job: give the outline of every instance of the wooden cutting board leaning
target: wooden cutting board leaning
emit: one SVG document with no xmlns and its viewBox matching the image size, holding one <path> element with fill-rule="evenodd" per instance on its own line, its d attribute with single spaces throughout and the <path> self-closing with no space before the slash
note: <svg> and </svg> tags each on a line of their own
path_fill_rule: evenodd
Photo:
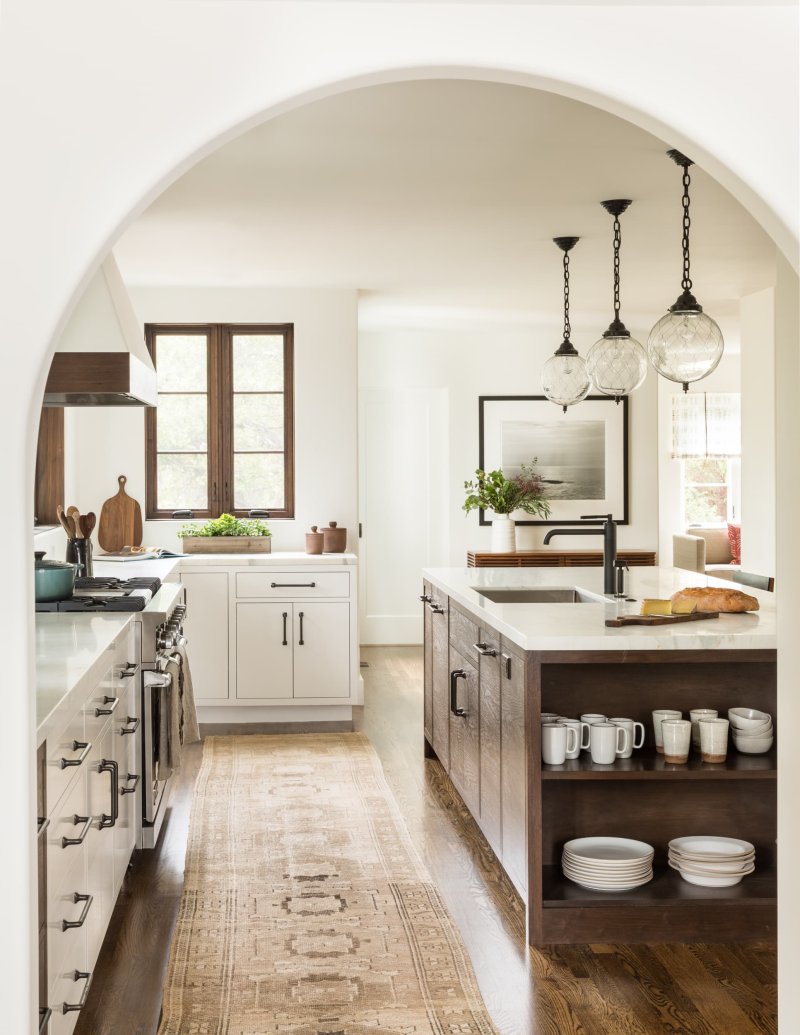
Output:
<svg viewBox="0 0 800 1035">
<path fill-rule="evenodd" d="M 141 509 L 139 503 L 125 492 L 126 476 L 120 475 L 118 479 L 119 487 L 118 493 L 104 502 L 99 519 L 98 540 L 102 549 L 110 553 L 118 552 L 125 546 L 141 546 L 143 534 Z"/>
</svg>

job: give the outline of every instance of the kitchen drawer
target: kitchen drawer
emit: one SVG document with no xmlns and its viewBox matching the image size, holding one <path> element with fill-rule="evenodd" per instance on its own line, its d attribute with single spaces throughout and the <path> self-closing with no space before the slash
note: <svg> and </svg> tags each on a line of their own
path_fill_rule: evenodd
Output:
<svg viewBox="0 0 800 1035">
<path fill-rule="evenodd" d="M 104 733 L 105 729 L 116 716 L 124 710 L 125 706 L 123 699 L 127 697 L 129 686 L 137 684 L 137 670 L 132 660 L 126 661 L 127 651 L 109 651 L 109 667 L 95 690 L 88 699 L 85 708 L 85 725 L 86 739 L 96 742 Z"/>
<path fill-rule="evenodd" d="M 85 822 L 80 821 L 80 817 L 89 817 L 86 781 L 82 772 L 68 793 L 50 814 L 50 825 L 43 835 L 47 840 L 47 888 L 49 917 L 53 898 L 65 890 L 73 890 L 69 884 L 85 875 L 86 843 L 90 832 L 85 833 L 81 844 L 63 846 L 63 838 L 77 839 L 84 832 Z"/>
<path fill-rule="evenodd" d="M 82 960 L 85 965 L 87 933 L 95 902 L 94 897 L 88 901 L 74 901 L 75 894 L 83 895 L 87 894 L 86 879 L 82 867 L 74 880 L 68 882 L 69 890 L 55 896 L 50 896 L 47 930 L 48 960 L 48 975 L 56 975 L 65 969 L 73 969 L 78 965 L 73 961 Z M 82 920 L 81 926 L 63 929 L 63 921 L 76 924 Z"/>
<path fill-rule="evenodd" d="M 74 745 L 86 744 L 84 714 L 82 710 L 74 715 L 61 735 L 47 742 L 45 770 L 47 808 L 51 814 L 64 793 L 79 773 L 85 772 L 87 755 L 91 749 Z"/>
<path fill-rule="evenodd" d="M 474 645 L 480 641 L 480 633 L 479 626 L 451 603 L 450 610 L 449 633 L 450 643 L 462 654 L 477 665 L 478 655 Z"/>
<path fill-rule="evenodd" d="M 82 945 L 75 946 L 75 955 L 64 959 L 57 972 L 51 976 L 48 1003 L 52 1011 L 48 1035 L 71 1035 L 80 1015 L 80 1010 L 64 1011 L 64 1004 L 78 1005 L 85 995 L 87 983 L 86 978 L 75 976 L 76 972 L 87 974 L 85 943 L 85 937 Z"/>
<path fill-rule="evenodd" d="M 272 598 L 287 599 L 337 597 L 348 597 L 350 593 L 350 571 L 324 572 L 302 572 L 264 573 L 240 572 L 236 574 L 236 594 L 238 598 Z"/>
</svg>

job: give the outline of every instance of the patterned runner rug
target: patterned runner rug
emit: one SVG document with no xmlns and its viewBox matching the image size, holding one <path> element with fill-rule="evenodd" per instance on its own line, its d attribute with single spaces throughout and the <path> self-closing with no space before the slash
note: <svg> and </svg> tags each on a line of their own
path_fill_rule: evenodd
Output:
<svg viewBox="0 0 800 1035">
<path fill-rule="evenodd" d="M 363 734 L 327 734 L 213 737 L 205 740 L 203 762 L 195 790 L 186 859 L 185 885 L 168 967 L 160 1035 L 495 1035 L 458 933 L 413 846 L 372 746 Z"/>
</svg>

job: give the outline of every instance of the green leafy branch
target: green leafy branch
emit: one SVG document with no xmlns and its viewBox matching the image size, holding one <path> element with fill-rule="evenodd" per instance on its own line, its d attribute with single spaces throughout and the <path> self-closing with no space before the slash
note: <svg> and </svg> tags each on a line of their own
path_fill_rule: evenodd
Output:
<svg viewBox="0 0 800 1035">
<path fill-rule="evenodd" d="M 467 495 L 462 509 L 468 514 L 475 509 L 489 510 L 499 515 L 506 515 L 519 510 L 531 515 L 547 518 L 550 513 L 550 506 L 544 495 L 544 484 L 542 478 L 534 469 L 539 458 L 534 458 L 530 463 L 521 465 L 521 473 L 508 480 L 500 469 L 488 473 L 478 468 L 475 472 L 475 480 L 464 481 L 464 488 Z"/>
</svg>

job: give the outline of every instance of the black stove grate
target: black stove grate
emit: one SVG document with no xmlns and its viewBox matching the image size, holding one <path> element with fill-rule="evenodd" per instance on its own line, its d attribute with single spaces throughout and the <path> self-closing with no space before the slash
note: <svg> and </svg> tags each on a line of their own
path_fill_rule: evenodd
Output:
<svg viewBox="0 0 800 1035">
<path fill-rule="evenodd" d="M 66 600 L 36 603 L 36 612 L 138 612 L 144 610 L 149 601 L 141 596 L 122 595 L 114 597 L 75 596 Z M 136 589 L 146 589 L 155 595 L 161 587 L 160 579 L 153 577 L 142 577 L 125 580 L 111 577 L 89 577 L 75 579 L 75 590 L 112 591 L 116 590 L 128 593 Z"/>
</svg>

